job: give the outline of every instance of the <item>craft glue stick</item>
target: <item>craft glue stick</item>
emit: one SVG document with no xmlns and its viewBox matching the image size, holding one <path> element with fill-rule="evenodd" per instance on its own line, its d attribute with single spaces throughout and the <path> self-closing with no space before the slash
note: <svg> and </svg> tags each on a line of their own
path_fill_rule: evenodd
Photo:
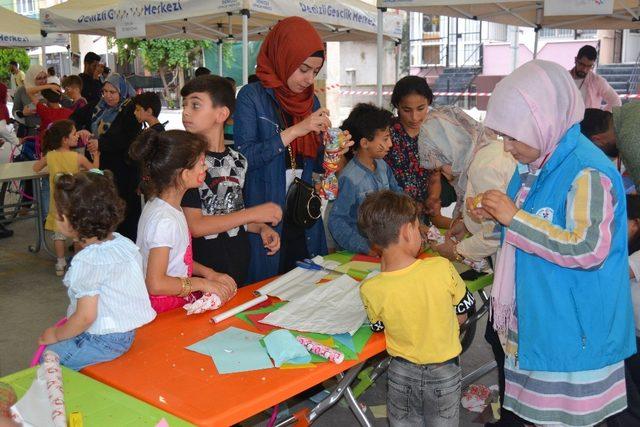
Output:
<svg viewBox="0 0 640 427">
<path fill-rule="evenodd" d="M 224 320 L 231 317 L 267 300 L 269 296 L 265 295 L 261 295 L 240 305 L 220 314 L 215 316 L 211 319 L 213 323 L 219 323 Z"/>
<path fill-rule="evenodd" d="M 343 362 L 345 357 L 343 353 L 339 351 L 321 344 L 306 337 L 302 336 L 297 336 L 296 338 L 307 350 L 313 354 L 320 356 L 334 363 L 339 364 Z"/>
<path fill-rule="evenodd" d="M 83 420 L 82 415 L 79 411 L 75 411 L 70 414 L 69 419 L 69 427 L 83 427 Z"/>
</svg>

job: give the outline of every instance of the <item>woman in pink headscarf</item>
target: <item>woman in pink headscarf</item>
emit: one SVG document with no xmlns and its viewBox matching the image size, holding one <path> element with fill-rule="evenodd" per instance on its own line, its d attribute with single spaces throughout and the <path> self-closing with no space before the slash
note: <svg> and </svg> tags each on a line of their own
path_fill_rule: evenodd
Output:
<svg viewBox="0 0 640 427">
<path fill-rule="evenodd" d="M 622 181 L 613 164 L 580 133 L 579 123 L 583 117 L 584 103 L 568 73 L 558 64 L 536 60 L 523 65 L 497 85 L 490 100 L 485 125 L 503 137 L 505 149 L 520 162 L 505 194 L 494 189 L 483 194 L 481 208 L 473 210 L 476 215 L 494 219 L 503 225 L 503 241 L 496 268 L 494 287 L 492 291 L 492 322 L 505 352 L 505 395 L 503 407 L 533 424 L 594 425 L 627 406 L 623 360 L 635 353 L 634 326 L 627 267 L 626 205 Z"/>
</svg>

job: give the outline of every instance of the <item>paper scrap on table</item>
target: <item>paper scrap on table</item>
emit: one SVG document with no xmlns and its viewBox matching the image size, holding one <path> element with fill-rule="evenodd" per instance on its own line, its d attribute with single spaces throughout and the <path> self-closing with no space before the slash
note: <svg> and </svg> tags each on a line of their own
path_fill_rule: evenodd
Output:
<svg viewBox="0 0 640 427">
<path fill-rule="evenodd" d="M 338 334 L 347 333 L 354 334 L 362 325 L 366 319 L 366 314 L 359 293 L 358 282 L 346 274 L 321 286 L 316 287 L 313 291 L 298 299 L 292 301 L 265 317 L 261 322 L 287 329 L 306 332 L 314 332 L 328 334 Z"/>
<path fill-rule="evenodd" d="M 58 355 L 50 351 L 45 351 L 42 363 L 36 372 L 36 377 L 31 386 L 24 395 L 11 409 L 13 419 L 24 427 L 34 426 L 41 427 L 66 427 L 67 423 L 64 402 L 64 394 L 61 369 Z"/>
<path fill-rule="evenodd" d="M 280 367 L 283 363 L 287 362 L 297 364 L 311 362 L 311 355 L 303 345 L 299 343 L 290 331 L 281 329 L 272 332 L 265 336 L 263 340 L 269 355 L 273 360 L 276 367 Z"/>
<path fill-rule="evenodd" d="M 286 301 L 291 301 L 307 294 L 312 291 L 317 287 L 317 283 L 325 277 L 328 273 L 327 271 L 306 269 L 297 267 L 257 290 L 258 294 L 265 294 L 279 298 Z M 324 261 L 320 255 L 312 259 L 315 263 L 334 270 L 339 264 L 334 261 Z"/>
<path fill-rule="evenodd" d="M 369 406 L 369 408 L 375 418 L 386 418 L 387 416 L 387 406 L 385 405 L 378 405 L 374 406 Z"/>
<path fill-rule="evenodd" d="M 268 333 L 278 328 L 275 326 L 264 324 L 260 322 L 265 317 L 270 313 L 260 313 L 258 314 L 251 314 L 247 315 L 248 320 L 249 319 L 259 332 L 264 333 Z"/>
<path fill-rule="evenodd" d="M 265 336 L 234 327 L 230 327 L 194 344 L 185 348 L 192 351 L 211 356 L 219 373 L 223 374 L 249 371 L 272 368 L 273 365 L 265 349 L 259 342 Z"/>
<path fill-rule="evenodd" d="M 360 271 L 364 273 L 369 273 L 373 271 L 379 271 L 380 267 L 380 263 L 376 263 L 364 261 L 351 261 L 341 265 L 335 268 L 335 270 L 345 273 L 345 274 L 352 270 Z"/>
<path fill-rule="evenodd" d="M 353 336 L 347 333 L 343 334 L 339 334 L 333 335 L 333 339 L 338 342 L 342 344 L 351 350 L 355 352 L 356 351 Z"/>
</svg>

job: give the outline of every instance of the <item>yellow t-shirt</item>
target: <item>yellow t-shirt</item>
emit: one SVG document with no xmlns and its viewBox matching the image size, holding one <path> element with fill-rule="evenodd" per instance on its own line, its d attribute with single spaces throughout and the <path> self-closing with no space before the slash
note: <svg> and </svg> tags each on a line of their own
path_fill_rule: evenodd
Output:
<svg viewBox="0 0 640 427">
<path fill-rule="evenodd" d="M 452 264 L 445 258 L 437 257 L 418 260 L 406 268 L 391 272 L 383 272 L 361 284 L 360 293 L 369 318 L 372 323 L 383 321 L 388 354 L 398 356 L 417 364 L 441 363 L 459 355 L 462 349 L 459 340 L 459 326 L 454 306 L 466 295 L 466 286 Z"/>
<path fill-rule="evenodd" d="M 57 231 L 56 223 L 57 213 L 54 198 L 55 187 L 54 182 L 56 175 L 60 173 L 69 173 L 74 174 L 79 171 L 78 156 L 80 155 L 74 151 L 50 151 L 46 154 L 47 166 L 49 173 L 49 183 L 50 187 L 49 208 L 45 224 L 45 229 L 53 231 Z"/>
</svg>

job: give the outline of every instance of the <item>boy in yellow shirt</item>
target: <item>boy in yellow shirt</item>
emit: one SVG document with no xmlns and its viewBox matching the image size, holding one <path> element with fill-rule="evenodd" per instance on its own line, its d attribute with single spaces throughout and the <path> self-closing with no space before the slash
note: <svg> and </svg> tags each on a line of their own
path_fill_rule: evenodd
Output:
<svg viewBox="0 0 640 427">
<path fill-rule="evenodd" d="M 452 264 L 446 258 L 436 257 L 420 260 L 416 258 L 422 247 L 418 207 L 408 196 L 386 190 L 368 195 L 358 210 L 358 227 L 369 243 L 382 249 L 381 273 L 363 282 L 360 293 L 373 329 L 385 332 L 388 352 L 393 358 L 388 371 L 388 389 L 387 398 L 388 418 L 391 426 L 423 426 L 458 427 L 461 389 L 461 372 L 458 357 L 462 350 L 459 339 L 459 323 L 466 318 L 465 309 L 473 305 L 473 298 Z"/>
</svg>

